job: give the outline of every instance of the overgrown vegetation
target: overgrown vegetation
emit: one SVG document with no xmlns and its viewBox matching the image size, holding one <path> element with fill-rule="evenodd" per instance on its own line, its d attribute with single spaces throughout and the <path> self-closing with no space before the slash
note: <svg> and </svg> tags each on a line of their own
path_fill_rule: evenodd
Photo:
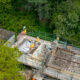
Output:
<svg viewBox="0 0 80 80">
<path fill-rule="evenodd" d="M 73 1 L 68 1 L 66 2 L 64 1 L 62 2 L 58 5 L 57 10 L 54 11 L 53 14 L 51 25 L 55 27 L 54 31 L 52 31 L 58 35 L 58 36 L 62 36 L 63 37 L 67 40 L 69 40 L 75 44 L 77 44 L 77 42 L 80 46 L 80 43 L 79 44 L 78 41 L 80 42 L 80 23 L 79 24 L 80 20 L 80 12 L 79 14 L 80 10 L 80 8 L 77 4 L 77 6 L 75 5 L 76 1 L 71 2 Z"/>
<path fill-rule="evenodd" d="M 1 44 L 0 45 L 0 80 L 25 80 L 25 79 L 20 72 L 22 70 L 19 66 L 21 63 L 20 64 L 17 60 L 18 58 L 21 54 L 18 50 L 17 48 L 12 48 L 5 46 Z"/>
<path fill-rule="evenodd" d="M 22 30 L 23 26 L 26 25 L 28 31 L 31 31 L 32 30 L 36 32 L 37 30 L 37 33 L 40 29 L 41 32 L 51 33 L 55 33 L 58 36 L 62 37 L 66 40 L 68 40 L 75 44 L 76 45 L 80 45 L 79 43 L 80 41 L 80 8 L 79 4 L 80 6 L 80 1 L 78 0 L 46 0 L 46 2 L 44 2 L 44 0 L 40 2 L 40 0 L 39 1 L 39 2 L 35 0 L 33 0 L 31 3 L 30 0 L 15 0 L 17 1 L 13 0 L 0 0 L 0 27 L 10 30 L 14 31 L 18 33 Z"/>
</svg>

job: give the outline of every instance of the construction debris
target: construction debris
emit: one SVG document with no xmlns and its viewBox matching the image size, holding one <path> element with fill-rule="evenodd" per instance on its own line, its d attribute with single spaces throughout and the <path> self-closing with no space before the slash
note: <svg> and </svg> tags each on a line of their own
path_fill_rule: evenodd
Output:
<svg viewBox="0 0 80 80">
<path fill-rule="evenodd" d="M 19 59 L 18 60 L 18 61 L 23 63 L 24 64 L 29 66 L 35 69 L 36 71 L 37 69 L 37 73 L 34 74 L 33 79 L 36 80 L 34 79 L 38 80 L 54 80 L 54 79 L 55 78 L 63 80 L 80 80 L 80 49 L 73 47 L 69 45 L 68 46 L 63 44 L 58 43 L 59 38 L 53 42 L 51 43 L 46 41 L 40 40 L 38 37 L 36 41 L 36 38 L 35 38 L 24 35 L 19 34 L 21 35 L 18 36 L 18 40 L 12 47 L 18 46 L 17 47 L 19 48 L 19 52 L 20 51 L 23 53 Z M 52 77 L 53 79 L 46 79 L 45 78 L 44 76 Z"/>
<path fill-rule="evenodd" d="M 25 75 L 26 80 L 31 80 L 31 79 L 33 75 L 33 74 L 32 70 L 28 69 L 27 69 L 24 71 L 19 72 L 23 74 L 24 77 Z"/>
<path fill-rule="evenodd" d="M 44 78 L 44 76 L 39 73 L 38 71 L 33 77 L 34 78 L 36 79 L 34 80 L 43 80 Z"/>
<path fill-rule="evenodd" d="M 23 38 L 17 41 L 12 47 L 13 47 L 17 46 L 19 49 L 23 54 L 22 55 L 18 60 L 19 61 L 26 65 L 33 67 L 37 69 L 41 69 L 42 67 L 44 58 L 46 54 L 46 50 L 47 48 L 45 44 L 46 43 L 37 42 L 36 40 L 30 39 L 31 41 L 31 43 L 27 37 L 23 37 Z M 35 43 L 35 47 L 33 48 L 29 47 L 34 43 Z"/>
</svg>

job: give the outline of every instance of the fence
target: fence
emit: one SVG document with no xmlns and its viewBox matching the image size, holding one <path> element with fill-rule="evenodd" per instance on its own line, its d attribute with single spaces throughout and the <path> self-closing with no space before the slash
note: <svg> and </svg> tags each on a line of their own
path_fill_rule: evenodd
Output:
<svg viewBox="0 0 80 80">
<path fill-rule="evenodd" d="M 35 31 L 31 30 L 32 31 L 28 31 L 27 34 L 27 35 L 35 37 L 39 36 L 39 38 L 44 40 L 51 41 L 55 40 L 57 37 L 55 34 L 48 33 L 39 31 Z M 80 48 L 80 42 L 75 40 L 76 41 L 70 41 L 61 37 L 60 38 L 59 43 L 63 44 L 67 43 L 66 44 L 73 46 L 77 46 L 75 47 Z"/>
<path fill-rule="evenodd" d="M 29 31 L 31 32 L 27 32 L 27 35 L 35 37 L 39 36 L 39 38 L 44 40 L 51 41 L 56 39 L 56 36 L 54 34 L 43 32 L 39 31 L 35 32 L 37 31 Z"/>
</svg>

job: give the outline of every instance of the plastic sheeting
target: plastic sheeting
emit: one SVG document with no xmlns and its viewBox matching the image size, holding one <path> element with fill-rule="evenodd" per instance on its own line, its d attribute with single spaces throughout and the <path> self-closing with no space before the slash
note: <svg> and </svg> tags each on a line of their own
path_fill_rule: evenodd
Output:
<svg viewBox="0 0 80 80">
<path fill-rule="evenodd" d="M 26 53 L 30 50 L 30 45 L 32 44 L 28 41 L 26 41 L 19 47 L 19 51 Z"/>
</svg>

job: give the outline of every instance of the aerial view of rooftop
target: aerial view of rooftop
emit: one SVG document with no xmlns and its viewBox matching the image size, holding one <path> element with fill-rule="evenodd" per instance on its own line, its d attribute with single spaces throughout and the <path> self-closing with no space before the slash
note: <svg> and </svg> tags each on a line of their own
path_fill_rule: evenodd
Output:
<svg viewBox="0 0 80 80">
<path fill-rule="evenodd" d="M 80 80 L 80 0 L 0 0 L 0 80 Z"/>
</svg>

